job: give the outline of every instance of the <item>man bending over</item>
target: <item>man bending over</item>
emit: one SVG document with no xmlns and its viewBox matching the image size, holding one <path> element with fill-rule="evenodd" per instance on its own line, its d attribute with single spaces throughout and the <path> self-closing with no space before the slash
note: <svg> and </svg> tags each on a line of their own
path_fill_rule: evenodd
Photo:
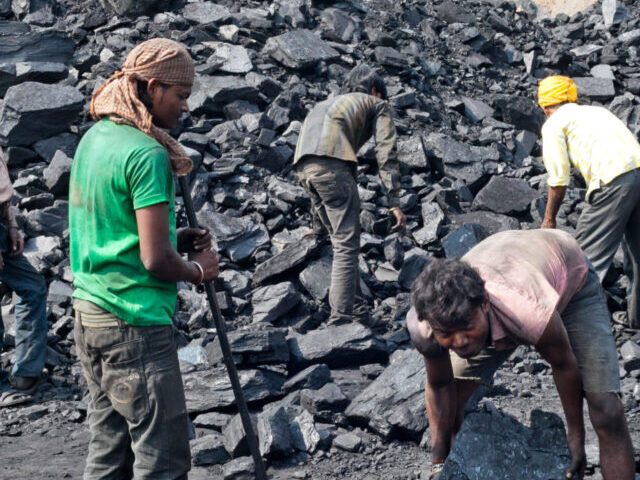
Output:
<svg viewBox="0 0 640 480">
<path fill-rule="evenodd" d="M 584 446 L 583 397 L 587 400 L 590 419 L 599 439 L 601 471 L 605 480 L 634 480 L 633 450 L 621 401 L 617 356 L 604 294 L 593 266 L 586 260 L 576 241 L 566 232 L 552 230 L 502 231 L 486 239 L 460 259 L 439 259 L 430 264 L 415 281 L 412 288 L 413 309 L 409 312 L 407 324 L 414 346 L 424 356 L 427 378 L 425 385 L 427 413 L 432 442 L 432 478 L 437 479 L 454 437 L 462 423 L 465 404 L 479 385 L 490 383 L 493 374 L 518 345 L 532 345 L 550 365 L 566 419 L 568 444 L 572 459 L 566 478 L 582 478 L 586 463 Z"/>
</svg>

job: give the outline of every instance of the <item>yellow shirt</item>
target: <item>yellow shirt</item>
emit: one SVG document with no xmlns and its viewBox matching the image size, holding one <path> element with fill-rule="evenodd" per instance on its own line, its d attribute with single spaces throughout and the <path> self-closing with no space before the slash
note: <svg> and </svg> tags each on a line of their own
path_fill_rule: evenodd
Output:
<svg viewBox="0 0 640 480">
<path fill-rule="evenodd" d="M 588 188 L 587 197 L 594 191 L 622 174 L 640 167 L 640 145 L 634 135 L 619 118 L 604 107 L 578 105 L 573 102 L 560 107 L 545 123 L 542 129 L 543 151 L 543 160 L 549 176 L 548 186 L 567 186 L 570 182 L 570 169 L 572 164 L 578 169 L 585 180 Z"/>
</svg>

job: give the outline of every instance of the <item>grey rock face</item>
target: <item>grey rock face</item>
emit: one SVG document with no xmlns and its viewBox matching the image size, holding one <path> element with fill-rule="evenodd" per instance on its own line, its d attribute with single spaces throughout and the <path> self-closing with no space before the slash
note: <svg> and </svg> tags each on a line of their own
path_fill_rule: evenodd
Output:
<svg viewBox="0 0 640 480">
<path fill-rule="evenodd" d="M 325 37 L 330 40 L 346 43 L 350 43 L 355 38 L 359 38 L 360 32 L 360 25 L 351 16 L 339 9 L 333 8 L 327 8 L 322 13 L 322 22 Z"/>
<path fill-rule="evenodd" d="M 483 101 L 462 96 L 462 100 L 464 104 L 465 114 L 472 122 L 477 123 L 483 120 L 484 118 L 493 116 L 495 110 Z"/>
<path fill-rule="evenodd" d="M 279 330 L 266 330 L 245 329 L 233 331 L 228 333 L 228 339 L 236 364 L 244 366 L 254 366 L 262 364 L 277 363 L 286 363 L 289 359 L 289 351 L 284 332 Z M 222 352 L 217 338 L 206 346 L 207 358 L 211 364 L 217 364 L 222 362 Z"/>
<path fill-rule="evenodd" d="M 476 210 L 488 210 L 496 213 L 513 215 L 526 212 L 529 209 L 531 202 L 540 196 L 538 192 L 532 189 L 525 180 L 498 176 L 494 176 L 484 188 L 478 193 L 473 202 L 472 208 Z"/>
<path fill-rule="evenodd" d="M 347 433 L 336 436 L 333 441 L 333 445 L 343 450 L 350 452 L 358 452 L 362 445 L 362 439 L 356 435 L 352 433 Z"/>
<path fill-rule="evenodd" d="M 190 412 L 201 412 L 224 408 L 233 405 L 235 401 L 229 379 L 224 367 L 210 370 L 190 373 L 183 376 L 187 407 Z M 281 389 L 285 379 L 282 375 L 264 370 L 242 370 L 238 372 L 245 397 L 248 403 L 258 402 L 275 398 L 281 395 Z"/>
<path fill-rule="evenodd" d="M 334 59 L 338 57 L 339 53 L 325 42 L 308 30 L 301 29 L 288 32 L 278 36 L 269 38 L 264 48 L 263 53 L 270 55 L 273 59 L 292 69 L 304 69 L 312 67 L 320 61 L 325 61 Z"/>
<path fill-rule="evenodd" d="M 307 237 L 288 246 L 280 253 L 258 265 L 252 279 L 254 284 L 259 285 L 265 282 L 305 264 L 317 251 L 319 246 L 317 240 L 312 237 Z"/>
<path fill-rule="evenodd" d="M 223 430 L 223 440 L 225 448 L 229 455 L 233 458 L 241 457 L 250 454 L 249 449 L 241 417 L 238 413 L 228 423 Z M 257 419 L 252 415 L 251 417 L 254 428 L 254 432 L 257 431 Z"/>
<path fill-rule="evenodd" d="M 118 15 L 124 16 L 137 17 L 141 15 L 152 15 L 155 13 L 167 10 L 171 4 L 171 0 L 99 0 L 102 6 L 106 9 Z"/>
<path fill-rule="evenodd" d="M 252 298 L 253 314 L 253 322 L 272 322 L 278 319 L 295 307 L 300 300 L 300 295 L 291 282 L 284 282 L 279 284 L 262 287 L 255 291 Z"/>
<path fill-rule="evenodd" d="M 192 93 L 188 100 L 188 104 L 191 111 L 195 114 L 207 113 L 212 114 L 218 114 L 223 112 L 223 108 L 227 103 L 237 100 L 245 100 L 249 102 L 259 101 L 259 91 L 253 86 L 249 85 L 245 79 L 239 76 L 227 75 L 216 75 L 212 76 L 204 75 L 197 75 L 193 86 Z"/>
<path fill-rule="evenodd" d="M 345 412 L 349 419 L 361 425 L 366 426 L 384 438 L 388 438 L 399 434 L 419 439 L 428 424 L 425 413 L 424 392 L 425 370 L 423 358 L 419 353 L 412 349 L 395 354 L 391 363 L 384 372 L 353 400 Z"/>
<path fill-rule="evenodd" d="M 268 244 L 269 240 L 268 233 L 264 226 L 256 224 L 251 217 L 233 217 L 215 212 L 211 207 L 206 205 L 197 214 L 198 220 L 202 226 L 209 228 L 213 235 L 219 249 L 224 251 L 233 261 L 242 261 L 247 259 L 259 248 Z"/>
<path fill-rule="evenodd" d="M 318 390 L 303 389 L 300 393 L 300 398 L 301 406 L 314 415 L 324 416 L 329 412 L 335 413 L 344 411 L 349 403 L 348 399 L 345 395 L 335 383 L 330 382 L 326 384 Z"/>
<path fill-rule="evenodd" d="M 535 410 L 531 414 L 531 425 L 527 427 L 518 422 L 514 418 L 496 411 L 481 411 L 472 413 L 466 416 L 461 429 L 455 438 L 452 448 L 440 477 L 443 480 L 478 480 L 486 478 L 523 478 L 539 480 L 547 480 L 551 478 L 564 478 L 564 470 L 568 467 L 570 459 L 562 420 L 557 415 Z"/>
<path fill-rule="evenodd" d="M 302 389 L 302 388 L 315 390 L 319 389 L 331 380 L 331 373 L 327 365 L 321 364 L 319 365 L 313 365 L 299 372 L 285 382 L 282 389 L 284 393 L 288 393 L 292 391 Z"/>
<path fill-rule="evenodd" d="M 303 412 L 296 416 L 290 426 L 290 434 L 292 446 L 297 450 L 305 452 L 314 453 L 317 449 L 321 447 L 322 441 L 322 437 L 316 428 L 314 419 L 312 414 L 305 410 Z"/>
<path fill-rule="evenodd" d="M 56 196 L 68 194 L 68 187 L 72 163 L 72 159 L 61 151 L 57 151 L 48 167 L 43 171 L 43 175 L 45 183 L 50 192 Z"/>
<path fill-rule="evenodd" d="M 359 324 L 354 323 L 311 331 L 304 335 L 294 334 L 288 337 L 288 341 L 293 367 L 302 368 L 314 363 L 324 363 L 333 368 L 348 365 L 358 365 L 383 361 L 387 358 L 387 352 L 383 343 L 373 335 L 371 331 Z"/>
<path fill-rule="evenodd" d="M 4 105 L 0 114 L 0 142 L 7 144 L 28 146 L 45 137 L 55 135 L 64 131 L 77 119 L 84 102 L 84 96 L 74 87 L 46 84 L 34 82 L 26 82 L 18 86 L 10 87 L 7 92 L 4 99 Z"/>
<path fill-rule="evenodd" d="M 255 466 L 251 457 L 241 457 L 235 459 L 224 465 L 223 470 L 223 480 L 253 480 L 254 478 Z"/>
<path fill-rule="evenodd" d="M 325 258 L 311 263 L 300 273 L 299 278 L 300 282 L 309 293 L 316 301 L 321 302 L 325 301 L 328 298 L 330 286 L 332 264 L 331 259 Z"/>
<path fill-rule="evenodd" d="M 624 367 L 627 371 L 631 371 L 640 368 L 640 346 L 632 340 L 627 340 L 620 349 L 620 354 L 622 357 Z"/>
<path fill-rule="evenodd" d="M 196 439 L 190 442 L 190 446 L 192 458 L 192 464 L 195 466 L 203 466 L 221 464 L 225 463 L 230 458 L 225 448 L 222 435 L 218 433 L 212 433 Z"/>
<path fill-rule="evenodd" d="M 404 257 L 403 263 L 399 272 L 398 281 L 404 290 L 410 290 L 411 286 L 413 282 L 424 268 L 433 260 L 433 256 L 426 251 L 418 248 L 413 248 L 406 253 Z"/>
<path fill-rule="evenodd" d="M 0 44 L 0 64 L 12 65 L 21 62 L 54 62 L 68 64 L 74 53 L 74 44 L 67 34 L 63 32 L 53 30 L 41 32 L 33 32 L 29 31 L 28 25 L 14 22 L 19 25 L 25 25 L 26 28 L 14 29 L 14 31 L 7 34 L 2 34 L 2 41 Z"/>
<path fill-rule="evenodd" d="M 602 101 L 610 99 L 615 96 L 615 87 L 612 79 L 608 78 L 578 77 L 573 78 L 573 79 L 577 86 L 579 96 L 583 96 Z"/>
<path fill-rule="evenodd" d="M 445 252 L 446 257 L 451 258 L 460 258 L 478 243 L 488 236 L 488 235 L 482 226 L 475 224 L 467 224 L 452 231 L 442 239 L 442 246 Z"/>
<path fill-rule="evenodd" d="M 231 15 L 229 10 L 225 7 L 211 2 L 197 2 L 195 3 L 187 3 L 184 8 L 183 15 L 186 19 L 196 23 L 206 24 L 220 22 L 229 19 Z"/>
<path fill-rule="evenodd" d="M 258 421 L 257 430 L 259 442 L 260 453 L 267 458 L 281 458 L 289 455 L 292 451 L 289 421 L 286 411 L 283 407 L 279 407 L 266 410 L 258 416 Z"/>
<path fill-rule="evenodd" d="M 520 228 L 520 224 L 518 220 L 512 217 L 487 211 L 474 211 L 472 212 L 451 216 L 451 222 L 456 226 L 462 226 L 466 224 L 476 224 L 481 226 L 484 231 L 489 235 L 492 235 L 498 232 L 506 230 L 516 230 Z"/>
</svg>

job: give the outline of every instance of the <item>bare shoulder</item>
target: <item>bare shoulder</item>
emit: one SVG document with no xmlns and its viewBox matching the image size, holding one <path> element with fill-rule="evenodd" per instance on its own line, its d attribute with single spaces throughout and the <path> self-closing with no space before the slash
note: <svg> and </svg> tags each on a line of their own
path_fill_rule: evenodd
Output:
<svg viewBox="0 0 640 480">
<path fill-rule="evenodd" d="M 412 308 L 407 315 L 407 328 L 409 332 L 412 343 L 418 352 L 420 352 L 425 358 L 432 358 L 439 357 L 445 354 L 446 350 L 439 345 L 433 335 L 432 330 L 427 321 L 420 321 L 414 308 Z"/>
</svg>

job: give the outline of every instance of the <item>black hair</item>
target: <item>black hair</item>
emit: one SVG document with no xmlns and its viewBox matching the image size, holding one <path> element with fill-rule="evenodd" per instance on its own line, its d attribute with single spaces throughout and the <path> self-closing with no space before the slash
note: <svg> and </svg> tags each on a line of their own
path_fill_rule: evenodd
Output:
<svg viewBox="0 0 640 480">
<path fill-rule="evenodd" d="M 454 330 L 468 326 L 477 308 L 481 306 L 486 297 L 484 282 L 476 270 L 466 263 L 458 259 L 436 259 L 423 270 L 412 285 L 411 292 L 412 303 L 420 320 L 425 320 L 446 330 Z"/>
<path fill-rule="evenodd" d="M 387 100 L 387 91 L 385 83 L 381 76 L 372 68 L 365 64 L 360 64 L 352 69 L 345 82 L 344 91 L 347 92 L 358 92 L 370 94 L 373 87 L 381 94 L 383 99 Z"/>
<path fill-rule="evenodd" d="M 152 101 L 147 92 L 148 84 L 149 82 L 145 80 L 136 80 L 137 86 L 137 93 L 140 100 L 149 111 L 153 107 Z M 169 88 L 171 86 L 168 84 L 159 83 L 163 89 Z"/>
</svg>

